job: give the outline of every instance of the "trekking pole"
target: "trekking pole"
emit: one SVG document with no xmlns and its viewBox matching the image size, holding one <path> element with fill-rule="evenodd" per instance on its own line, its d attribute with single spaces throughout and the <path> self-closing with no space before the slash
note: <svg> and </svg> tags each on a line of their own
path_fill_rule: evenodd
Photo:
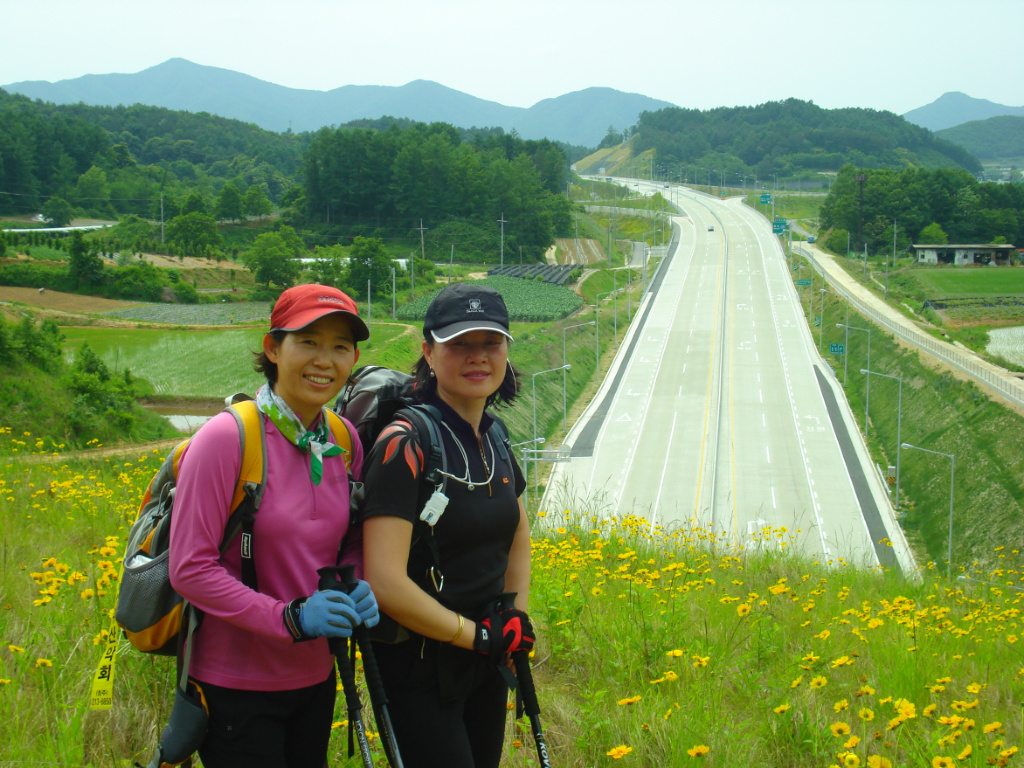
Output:
<svg viewBox="0 0 1024 768">
<path fill-rule="evenodd" d="M 392 768 L 404 768 L 389 712 L 387 696 L 375 657 L 367 626 L 361 625 L 354 629 L 354 637 L 361 652 L 364 673 L 371 700 L 371 704 L 378 729 L 381 733 L 386 757 Z M 357 584 L 353 565 L 345 565 L 337 569 L 338 574 L 343 590 L 349 593 Z"/>
<path fill-rule="evenodd" d="M 551 768 L 546 741 L 540 720 L 540 710 L 531 671 L 528 651 L 522 650 L 511 654 L 514 663 L 519 684 L 519 693 L 522 698 L 524 709 L 529 718 L 532 732 L 536 745 L 540 768 Z M 498 597 L 498 610 L 514 607 L 514 600 L 516 593 L 504 593 Z"/>
<path fill-rule="evenodd" d="M 346 656 L 346 644 L 343 638 L 330 638 L 328 641 L 331 653 L 335 656 L 338 672 L 341 679 L 346 702 L 350 726 L 355 732 L 364 768 L 374 768 L 361 711 L 362 707 L 359 697 L 353 666 L 349 662 Z M 319 580 L 318 590 L 337 589 L 339 585 L 336 579 L 337 569 L 332 567 L 318 569 Z M 349 745 L 351 750 L 352 743 L 350 740 Z"/>
</svg>

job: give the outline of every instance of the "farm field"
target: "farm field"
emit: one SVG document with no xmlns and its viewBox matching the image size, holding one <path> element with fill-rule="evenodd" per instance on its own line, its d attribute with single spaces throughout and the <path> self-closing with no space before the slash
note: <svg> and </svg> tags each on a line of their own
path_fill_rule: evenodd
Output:
<svg viewBox="0 0 1024 768">
<path fill-rule="evenodd" d="M 981 298 L 989 296 L 1008 296 L 1018 294 L 1024 301 L 1024 269 L 1000 267 L 915 268 L 910 273 L 930 299 L 947 298 Z"/>
<path fill-rule="evenodd" d="M 226 302 L 209 304 L 139 304 L 114 311 L 105 311 L 107 315 L 124 319 L 179 325 L 229 325 L 264 321 L 270 317 L 271 305 L 267 302 L 243 302 L 231 303 Z"/>
<path fill-rule="evenodd" d="M 990 342 L 986 348 L 989 353 L 1003 358 L 1024 367 L 1024 326 L 994 329 L 989 331 Z"/>
<path fill-rule="evenodd" d="M 265 327 L 238 329 L 182 330 L 76 327 L 65 328 L 66 348 L 71 351 L 86 342 L 114 372 L 129 368 L 133 375 L 148 382 L 157 395 L 193 398 L 220 398 L 238 391 L 253 393 L 265 380 L 251 368 L 252 352 L 260 349 Z M 374 361 L 376 350 L 407 331 L 407 326 L 375 323 L 372 327 L 373 342 L 361 348 L 360 365 Z"/>
<path fill-rule="evenodd" d="M 481 282 L 498 290 L 502 295 L 507 305 L 512 321 L 539 322 L 558 319 L 569 315 L 582 307 L 583 299 L 569 289 L 539 282 L 508 277 L 489 277 Z M 436 292 L 419 295 L 414 301 L 399 308 L 397 317 L 401 320 L 422 319 L 426 309 Z"/>
<path fill-rule="evenodd" d="M 71 313 L 101 313 L 112 312 L 140 306 L 137 302 L 128 302 L 48 290 L 40 293 L 37 288 L 0 286 L 0 302 L 11 302 Z"/>
</svg>

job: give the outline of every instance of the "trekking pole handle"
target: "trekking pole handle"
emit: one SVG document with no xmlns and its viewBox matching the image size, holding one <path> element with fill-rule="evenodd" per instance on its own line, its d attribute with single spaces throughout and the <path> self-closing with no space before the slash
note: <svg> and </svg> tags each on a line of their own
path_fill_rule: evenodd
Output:
<svg viewBox="0 0 1024 768">
<path fill-rule="evenodd" d="M 347 657 L 347 644 L 344 638 L 332 638 L 328 640 L 331 653 L 336 657 L 336 664 L 341 681 L 350 722 L 354 730 L 364 768 L 374 768 L 361 711 L 362 707 L 356 683 L 354 670 Z M 338 580 L 350 566 L 326 567 L 318 569 L 318 590 L 339 589 L 342 585 Z"/>
</svg>

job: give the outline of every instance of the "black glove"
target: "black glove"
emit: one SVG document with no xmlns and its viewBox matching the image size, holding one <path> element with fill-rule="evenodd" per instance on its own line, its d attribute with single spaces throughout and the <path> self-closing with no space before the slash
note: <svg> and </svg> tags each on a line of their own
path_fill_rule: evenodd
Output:
<svg viewBox="0 0 1024 768">
<path fill-rule="evenodd" d="M 493 612 L 482 620 L 477 622 L 473 648 L 479 653 L 491 656 L 499 660 L 507 653 L 531 650 L 535 641 L 533 627 L 526 613 L 516 608 L 508 608 L 499 612 Z"/>
</svg>

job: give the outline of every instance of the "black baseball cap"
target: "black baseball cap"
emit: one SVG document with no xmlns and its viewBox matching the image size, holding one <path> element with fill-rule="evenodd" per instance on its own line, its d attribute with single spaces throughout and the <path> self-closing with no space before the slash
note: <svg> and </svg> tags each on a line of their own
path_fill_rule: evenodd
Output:
<svg viewBox="0 0 1024 768">
<path fill-rule="evenodd" d="M 498 331 L 513 341 L 509 328 L 509 315 L 502 296 L 495 289 L 479 284 L 455 283 L 444 288 L 432 301 L 426 311 L 423 328 L 424 336 L 443 343 L 459 335 L 476 330 Z"/>
</svg>

